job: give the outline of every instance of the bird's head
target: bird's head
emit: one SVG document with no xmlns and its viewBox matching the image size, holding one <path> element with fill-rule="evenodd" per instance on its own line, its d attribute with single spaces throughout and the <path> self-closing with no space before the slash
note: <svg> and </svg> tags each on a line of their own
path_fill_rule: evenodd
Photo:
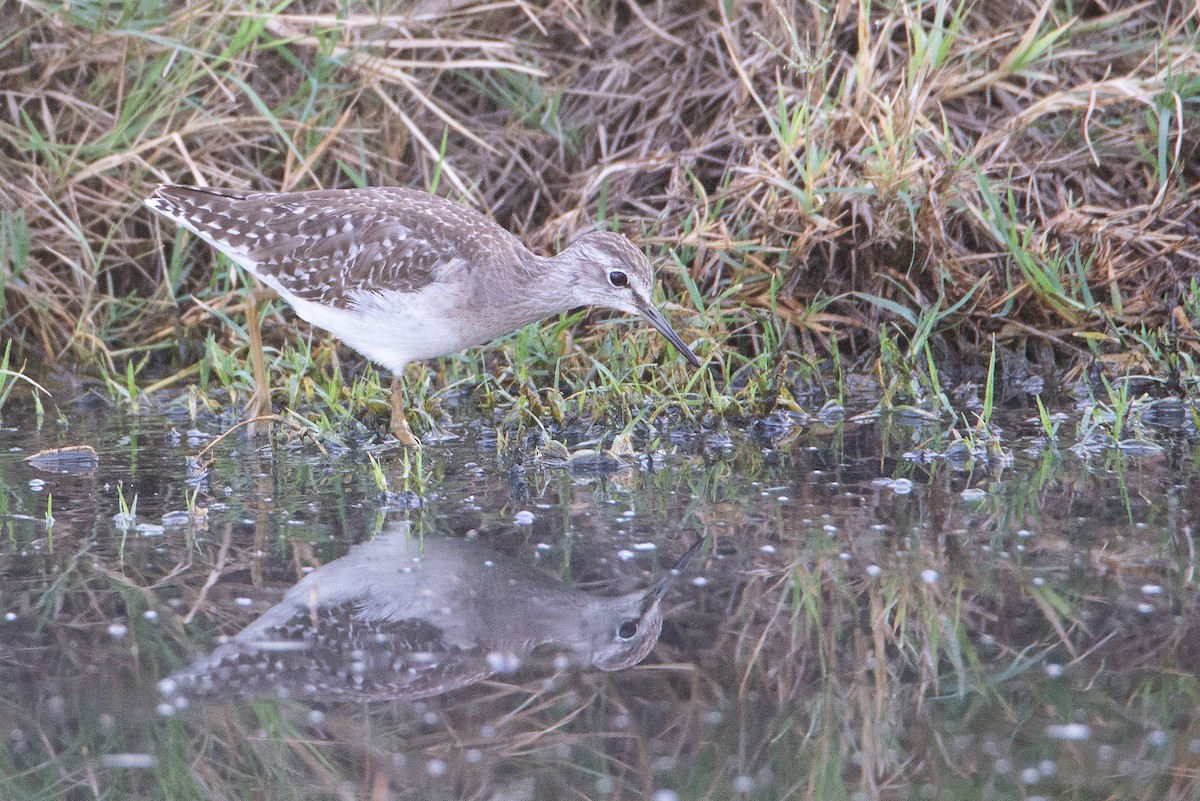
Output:
<svg viewBox="0 0 1200 801">
<path fill-rule="evenodd" d="M 701 367 L 701 362 L 673 329 L 652 301 L 653 271 L 645 255 L 625 237 L 611 232 L 591 232 L 577 239 L 559 256 L 573 265 L 577 275 L 576 295 L 583 304 L 602 306 L 641 316 L 668 339 L 694 367 Z"/>
</svg>

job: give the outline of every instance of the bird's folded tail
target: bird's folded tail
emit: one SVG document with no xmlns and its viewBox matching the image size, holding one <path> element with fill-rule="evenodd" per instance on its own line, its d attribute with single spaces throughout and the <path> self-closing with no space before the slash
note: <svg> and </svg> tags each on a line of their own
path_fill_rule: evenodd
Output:
<svg viewBox="0 0 1200 801">
<path fill-rule="evenodd" d="M 255 193 L 246 190 L 222 189 L 165 184 L 156 187 L 153 195 L 144 201 L 145 205 L 184 228 L 192 232 L 245 268 L 254 272 L 257 260 L 252 254 L 260 244 L 261 235 L 256 225 L 244 212 L 239 215 L 234 206 Z"/>
</svg>

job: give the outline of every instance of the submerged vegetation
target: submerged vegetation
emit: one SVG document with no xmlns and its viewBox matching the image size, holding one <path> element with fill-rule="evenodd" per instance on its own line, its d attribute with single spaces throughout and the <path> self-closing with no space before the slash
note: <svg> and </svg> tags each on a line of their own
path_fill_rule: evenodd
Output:
<svg viewBox="0 0 1200 801">
<path fill-rule="evenodd" d="M 315 4 L 25 2 L 7 8 L 0 26 L 0 259 L 4 333 L 26 355 L 91 365 L 112 396 L 133 403 L 149 388 L 217 380 L 237 396 L 245 389 L 244 285 L 196 239 L 155 221 L 139 201 L 161 180 L 280 190 L 388 184 L 428 187 L 486 211 L 544 253 L 592 225 L 616 226 L 642 244 L 660 268 L 669 313 L 685 338 L 720 366 L 715 384 L 679 369 L 644 370 L 676 357 L 647 331 L 626 338 L 576 315 L 518 335 L 485 357 L 461 357 L 421 373 L 414 394 L 484 375 L 483 399 L 510 414 L 552 418 L 573 406 L 613 409 L 686 392 L 685 414 L 748 411 L 729 385 L 759 381 L 751 411 L 768 412 L 807 387 L 839 399 L 844 371 L 875 373 L 887 398 L 920 405 L 964 381 L 982 382 L 991 355 L 999 352 L 1003 394 L 1030 376 L 1063 385 L 1154 375 L 1156 396 L 1195 393 L 1200 311 L 1200 139 L 1200 21 L 1193 3 L 1018 2 L 1001 6 L 944 0 L 889 0 L 877 3 L 577 3 L 418 3 L 396 8 Z M 275 399 L 290 405 L 334 391 L 351 406 L 387 407 L 374 377 L 328 384 L 337 355 L 319 334 L 295 333 L 273 312 L 267 318 Z M 651 390 L 590 405 L 605 385 Z M 422 428 L 437 423 L 436 403 L 413 397 Z M 197 404 L 221 404 L 219 393 L 202 391 Z"/>
</svg>

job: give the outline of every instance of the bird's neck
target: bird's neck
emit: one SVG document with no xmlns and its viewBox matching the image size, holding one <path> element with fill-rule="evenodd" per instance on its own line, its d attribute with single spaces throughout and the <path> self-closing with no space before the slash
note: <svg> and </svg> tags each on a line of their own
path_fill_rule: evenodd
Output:
<svg viewBox="0 0 1200 801">
<path fill-rule="evenodd" d="M 522 319 L 524 324 L 535 322 L 587 304 L 577 297 L 577 269 L 570 255 L 564 253 L 551 258 L 533 257 L 528 262 L 528 280 L 512 288 L 509 294 L 512 313 Z"/>
<path fill-rule="evenodd" d="M 582 661 L 589 661 L 597 644 L 605 640 L 609 632 L 614 632 L 622 619 L 636 617 L 643 593 L 611 597 L 593 596 L 580 590 L 562 590 L 551 596 L 532 596 L 524 609 L 530 614 L 513 617 L 510 603 L 503 621 L 493 621 L 496 640 L 515 650 L 530 650 L 542 645 L 553 644 L 572 653 Z"/>
</svg>

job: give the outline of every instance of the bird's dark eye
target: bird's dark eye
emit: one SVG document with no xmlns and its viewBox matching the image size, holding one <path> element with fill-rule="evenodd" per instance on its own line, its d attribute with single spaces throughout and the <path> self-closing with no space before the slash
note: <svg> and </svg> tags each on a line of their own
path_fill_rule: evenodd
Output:
<svg viewBox="0 0 1200 801">
<path fill-rule="evenodd" d="M 625 272 L 618 270 L 613 270 L 608 273 L 608 279 L 611 285 L 618 288 L 625 288 L 629 285 L 628 277 Z"/>
<path fill-rule="evenodd" d="M 621 623 L 617 631 L 618 637 L 623 640 L 627 640 L 631 639 L 637 634 L 638 626 L 636 620 L 627 620 Z"/>
</svg>

